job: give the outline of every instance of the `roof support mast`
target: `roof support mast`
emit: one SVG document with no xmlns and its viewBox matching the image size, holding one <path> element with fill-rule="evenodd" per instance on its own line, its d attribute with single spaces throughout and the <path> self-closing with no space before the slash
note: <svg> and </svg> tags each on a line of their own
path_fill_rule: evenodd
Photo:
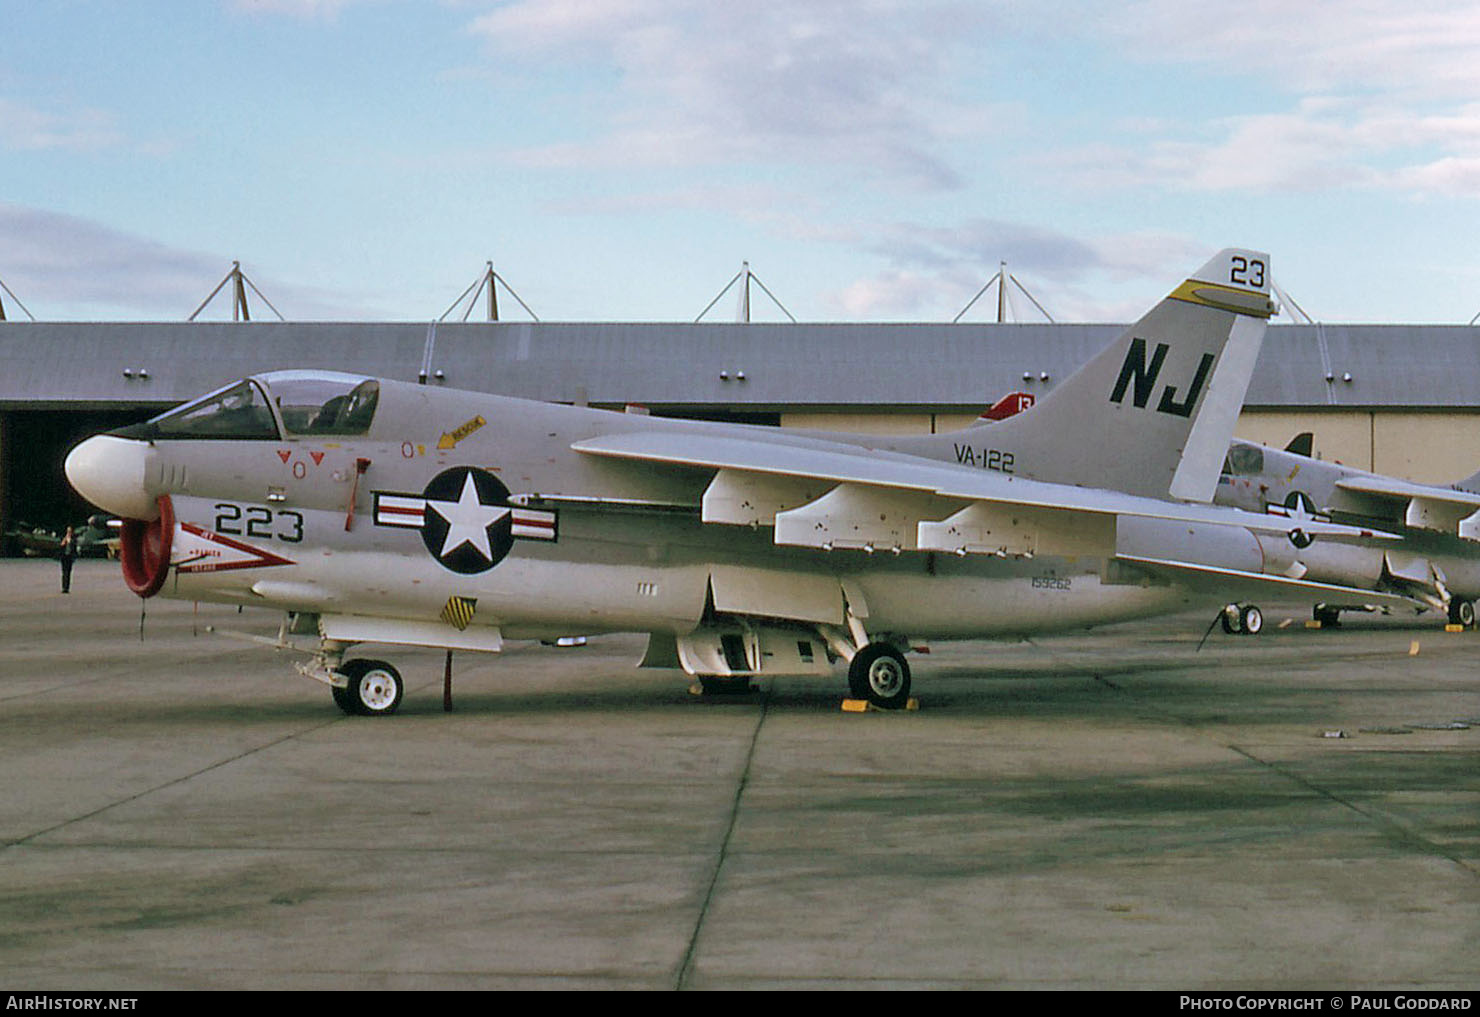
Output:
<svg viewBox="0 0 1480 1017">
<path fill-rule="evenodd" d="M 497 285 L 501 284 L 535 322 L 541 320 L 512 288 L 505 279 L 494 270 L 492 262 L 488 261 L 484 272 L 474 283 L 470 284 L 437 320 L 444 321 L 466 300 L 468 305 L 460 320 L 466 322 L 479 298 L 486 289 L 486 320 L 490 322 L 500 321 L 496 292 Z"/>
<path fill-rule="evenodd" d="M 792 323 L 797 323 L 794 316 L 749 268 L 748 261 L 743 261 L 741 269 L 704 309 L 694 321 L 699 322 L 737 282 L 744 280 L 740 290 L 736 318 L 737 323 L 750 323 L 751 317 L 750 285 L 753 280 Z"/>
<path fill-rule="evenodd" d="M 34 322 L 36 320 L 34 316 L 24 304 L 19 299 L 3 280 L 0 280 L 0 290 L 10 297 L 15 304 L 20 307 L 30 320 Z M 0 321 L 7 321 L 3 300 L 0 300 Z"/>
<path fill-rule="evenodd" d="M 1008 291 L 1009 283 L 1025 296 L 1051 324 L 1055 321 L 1046 310 L 1020 282 L 1008 272 L 1005 261 L 1002 261 L 998 272 L 988 281 L 953 319 L 952 324 L 958 323 L 975 304 L 993 285 L 997 285 L 997 323 L 1008 323 L 1011 309 Z"/>
<path fill-rule="evenodd" d="M 240 261 L 233 261 L 231 269 L 205 300 L 188 317 L 187 321 L 193 322 L 227 284 L 231 282 L 233 291 L 233 322 L 251 321 L 247 298 L 247 287 L 282 321 L 286 321 L 281 314 L 241 270 Z"/>
</svg>

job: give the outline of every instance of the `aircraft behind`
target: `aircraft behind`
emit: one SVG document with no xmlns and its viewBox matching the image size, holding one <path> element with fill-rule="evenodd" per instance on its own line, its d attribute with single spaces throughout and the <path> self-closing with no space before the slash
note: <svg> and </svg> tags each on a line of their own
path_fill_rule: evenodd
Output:
<svg viewBox="0 0 1480 1017">
<path fill-rule="evenodd" d="M 1475 601 L 1480 598 L 1480 542 L 1462 533 L 1461 524 L 1480 510 L 1480 494 L 1476 490 L 1479 474 L 1448 487 L 1418 484 L 1311 457 L 1310 435 L 1300 435 L 1284 451 L 1236 439 L 1229 447 L 1215 503 L 1255 512 L 1262 511 L 1291 520 L 1301 534 L 1294 546 L 1280 547 L 1262 562 L 1263 570 L 1405 598 L 1415 609 L 1431 609 L 1446 615 L 1451 623 L 1474 627 L 1476 620 Z M 1299 529 L 1304 523 L 1333 521 L 1401 535 L 1401 541 L 1375 541 L 1307 534 Z M 1316 606 L 1316 619 L 1334 625 L 1341 611 L 1368 608 L 1370 599 L 1334 599 Z"/>
</svg>

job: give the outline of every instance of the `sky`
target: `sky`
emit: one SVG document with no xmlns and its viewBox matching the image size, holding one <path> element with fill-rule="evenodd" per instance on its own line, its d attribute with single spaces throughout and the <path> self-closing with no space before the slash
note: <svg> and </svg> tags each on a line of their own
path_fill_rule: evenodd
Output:
<svg viewBox="0 0 1480 1017">
<path fill-rule="evenodd" d="M 1468 323 L 1480 310 L 1480 5 L 1437 0 L 1069 2 L 1065 0 L 140 0 L 7 0 L 0 52 L 0 280 L 6 317 L 48 320 L 185 320 L 236 262 L 288 320 L 431 320 L 442 316 L 488 266 L 544 321 L 694 321 L 744 264 L 798 321 L 951 321 L 1002 265 L 1057 321 L 1130 321 L 1224 246 L 1269 251 L 1275 283 L 1311 317 L 1325 322 Z M 738 288 L 731 288 L 704 320 L 735 320 Z M 781 321 L 785 315 L 754 287 L 752 318 Z M 962 320 L 993 320 L 995 290 Z M 501 288 L 502 317 L 528 318 Z M 224 295 L 201 318 L 231 318 Z M 1018 320 L 1042 318 L 1018 296 Z M 254 318 L 274 316 L 252 296 Z"/>
</svg>

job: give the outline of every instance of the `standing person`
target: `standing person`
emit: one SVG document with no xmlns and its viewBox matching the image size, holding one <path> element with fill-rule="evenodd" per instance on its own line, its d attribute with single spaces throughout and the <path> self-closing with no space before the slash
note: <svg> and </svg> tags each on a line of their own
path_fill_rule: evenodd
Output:
<svg viewBox="0 0 1480 1017">
<path fill-rule="evenodd" d="M 73 527 L 68 525 L 60 545 L 61 581 L 61 592 L 67 595 L 70 591 L 70 582 L 73 565 L 78 555 L 77 542 Z"/>
</svg>

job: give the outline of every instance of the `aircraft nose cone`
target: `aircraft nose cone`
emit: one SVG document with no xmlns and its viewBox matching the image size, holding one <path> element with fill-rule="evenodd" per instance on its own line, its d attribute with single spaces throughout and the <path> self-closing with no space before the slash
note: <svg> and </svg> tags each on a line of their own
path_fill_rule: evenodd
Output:
<svg viewBox="0 0 1480 1017">
<path fill-rule="evenodd" d="M 96 506 L 121 517 L 147 521 L 156 517 L 159 511 L 155 497 L 149 489 L 147 470 L 152 450 L 146 442 L 110 435 L 98 435 L 81 442 L 66 457 L 64 468 L 68 480 L 77 492 Z"/>
</svg>

